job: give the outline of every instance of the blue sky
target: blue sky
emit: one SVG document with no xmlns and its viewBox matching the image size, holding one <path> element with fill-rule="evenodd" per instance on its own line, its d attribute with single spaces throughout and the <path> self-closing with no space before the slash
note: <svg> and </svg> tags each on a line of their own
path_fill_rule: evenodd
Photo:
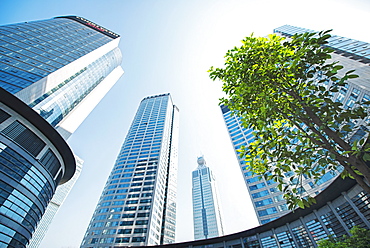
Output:
<svg viewBox="0 0 370 248">
<path fill-rule="evenodd" d="M 176 0 L 107 0 L 103 1 L 83 0 L 48 1 L 44 0 L 1 0 L 0 5 L 0 24 L 5 24 L 44 19 L 65 15 L 77 15 L 88 19 L 121 35 L 120 48 L 123 54 L 123 67 L 125 74 L 74 134 L 69 142 L 74 152 L 86 161 L 80 178 L 58 214 L 41 246 L 42 248 L 79 247 L 103 187 L 122 144 L 140 101 L 146 96 L 170 92 L 174 102 L 180 108 L 180 129 L 178 197 L 177 241 L 193 240 L 191 197 L 191 171 L 196 168 L 197 155 L 204 154 L 207 164 L 215 172 L 222 202 L 224 225 L 227 234 L 248 229 L 258 224 L 244 183 L 218 106 L 218 98 L 222 96 L 221 83 L 211 81 L 206 71 L 212 66 L 223 66 L 223 55 L 234 46 L 239 46 L 242 38 L 254 32 L 255 35 L 265 36 L 275 28 L 287 24 L 316 30 L 333 29 L 334 34 L 369 42 L 368 21 L 370 14 L 370 2 L 365 0 L 314 0 L 310 1 L 290 0 Z"/>
</svg>

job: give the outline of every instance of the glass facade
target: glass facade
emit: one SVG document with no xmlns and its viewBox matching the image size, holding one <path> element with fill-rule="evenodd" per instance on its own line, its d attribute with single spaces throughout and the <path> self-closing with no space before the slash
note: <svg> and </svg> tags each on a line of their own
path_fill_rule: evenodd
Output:
<svg viewBox="0 0 370 248">
<path fill-rule="evenodd" d="M 272 181 L 267 181 L 257 176 L 252 175 L 246 168 L 244 159 L 240 159 L 238 150 L 243 146 L 248 146 L 248 144 L 254 141 L 253 130 L 243 127 L 240 118 L 236 116 L 225 106 L 221 106 L 223 117 L 242 172 L 254 206 L 260 224 L 265 224 L 289 212 L 281 193 L 276 187 L 276 183 Z M 335 49 L 331 59 L 338 62 L 345 67 L 346 71 L 354 69 L 360 77 L 349 81 L 347 86 L 340 89 L 337 93 L 332 96 L 334 100 L 343 103 L 345 108 L 352 108 L 358 102 L 367 101 L 370 97 L 370 87 L 369 83 L 370 77 L 370 68 L 366 66 L 367 60 L 367 56 L 359 57 L 360 54 L 355 53 L 359 49 L 353 50 L 351 45 L 360 44 L 364 52 L 369 47 L 370 50 L 370 44 L 333 35 L 329 40 L 328 46 Z M 300 189 L 302 193 L 314 196 L 318 194 L 324 189 L 340 174 L 336 172 L 328 172 L 319 180 L 315 183 L 313 180 L 305 179 Z M 353 131 L 348 133 L 347 138 L 351 143 L 364 136 L 368 130 L 366 126 L 369 121 L 368 117 L 363 120 L 351 120 Z M 277 34 L 289 37 L 296 33 L 313 32 L 312 30 L 285 25 L 274 30 Z M 287 179 L 294 174 L 286 174 Z M 325 87 L 330 87 L 329 81 Z M 339 75 L 343 76 L 344 72 L 340 72 Z"/>
<path fill-rule="evenodd" d="M 227 129 L 229 133 L 231 141 L 238 159 L 241 170 L 256 212 L 260 224 L 264 224 L 273 220 L 289 212 L 285 203 L 285 201 L 282 197 L 282 193 L 276 189 L 277 184 L 273 181 L 267 181 L 262 178 L 254 175 L 249 171 L 246 168 L 244 159 L 239 157 L 240 153 L 238 150 L 243 146 L 247 146 L 256 139 L 253 134 L 253 130 L 244 128 L 241 121 L 241 118 L 236 116 L 225 106 L 221 106 L 221 109 Z"/>
<path fill-rule="evenodd" d="M 72 178 L 67 182 L 57 187 L 55 193 L 47 207 L 44 214 L 42 218 L 38 224 L 36 229 L 32 236 L 32 238 L 26 248 L 38 248 L 45 235 L 51 222 L 59 209 L 59 208 L 63 203 L 69 193 L 76 182 L 80 175 L 82 170 L 83 161 L 75 155 L 76 163 L 76 170 Z"/>
<path fill-rule="evenodd" d="M 197 161 L 198 165 L 197 169 L 192 172 L 192 189 L 193 211 L 194 233 L 194 240 L 204 239 L 221 236 L 223 235 L 223 229 L 217 189 L 216 190 L 215 178 L 210 168 L 206 166 L 206 161 L 205 163 L 204 157 L 199 157 Z"/>
<path fill-rule="evenodd" d="M 45 130 L 52 129 L 51 133 L 58 131 L 57 138 L 68 139 L 71 135 L 114 84 L 124 72 L 120 66 L 122 58 L 118 45 L 120 36 L 92 22 L 78 16 L 65 16 L 46 20 L 36 21 L 0 26 L 0 85 L 2 89 L 0 99 L 10 93 L 12 98 L 17 98 L 25 104 L 27 110 L 37 115 L 36 120 L 41 117 L 47 121 Z M 7 123 L 8 108 L 2 106 L 4 124 L 0 124 L 1 132 L 5 140 L 0 143 L 3 147 L 0 152 L 4 158 L 2 162 L 4 176 L 1 177 L 1 182 L 8 186 L 1 203 L 2 214 L 13 221 L 0 221 L 3 228 L 1 235 L 8 235 L 2 240 L 8 240 L 8 247 L 25 247 L 34 232 L 34 242 L 39 243 L 44 235 L 53 217 L 77 178 L 81 168 L 79 167 L 73 180 L 59 188 L 53 198 L 57 185 L 64 183 L 72 178 L 73 174 L 64 177 L 66 169 L 61 157 L 56 153 L 55 148 L 47 146 L 48 140 L 40 134 L 41 130 L 31 131 L 29 122 L 33 121 L 26 118 L 17 119 L 11 123 Z M 28 190 L 17 192 L 18 198 L 27 203 L 19 194 L 23 194 L 31 200 L 32 205 L 30 209 L 18 203 L 19 210 L 9 202 L 15 200 L 12 190 L 8 187 L 21 188 L 11 180 L 15 180 Z M 47 180 L 39 181 L 41 177 L 33 168 L 39 164 L 44 166 L 49 176 Z M 10 143 L 21 145 L 34 159 L 27 158 L 16 148 L 11 155 Z M 53 196 L 52 200 L 39 228 L 35 231 L 39 221 Z M 14 100 L 15 104 L 23 105 Z M 70 164 L 75 166 L 75 160 Z M 12 140 L 9 144 L 6 139 Z M 25 215 L 28 211 L 31 215 Z M 38 244 L 33 243 L 30 247 Z M 63 139 L 59 142 L 65 143 Z M 18 222 L 19 226 L 14 225 Z"/>
<path fill-rule="evenodd" d="M 54 127 L 67 139 L 77 127 L 66 129 L 61 122 L 65 121 L 70 113 L 81 105 L 83 100 L 94 95 L 94 90 L 99 91 L 98 86 L 102 87 L 106 85 L 110 88 L 123 73 L 121 66 L 122 55 L 118 47 L 119 36 L 107 30 L 102 32 L 103 28 L 84 19 L 79 17 L 61 17 L 52 19 L 0 26 L 0 86 L 4 89 L 18 97 L 36 111 Z M 96 99 L 92 106 L 96 105 L 101 99 Z M 107 81 L 114 81 L 113 83 Z"/>
<path fill-rule="evenodd" d="M 143 245 L 153 245 L 173 243 L 175 239 L 176 211 L 177 150 L 178 138 L 178 108 L 173 104 L 169 93 L 145 98 L 141 102 L 109 178 L 103 191 L 84 238 L 81 247 L 86 248 L 112 246 L 118 247 L 132 245 L 136 246 Z"/>
<path fill-rule="evenodd" d="M 74 75 L 64 81 L 60 84 L 33 101 L 34 102 L 28 104 L 54 127 L 65 117 L 96 87 L 101 83 L 103 79 L 117 67 L 121 64 L 120 57 L 120 53 L 118 48 L 115 49 L 104 55 L 92 63 L 83 68 Z"/>
<path fill-rule="evenodd" d="M 11 247 L 24 247 L 35 228 L 43 213 L 55 190 L 56 184 L 50 176 L 43 170 L 35 166 L 35 161 L 29 162 L 25 155 L 20 151 L 8 147 L 6 143 L 0 142 L 1 178 L 1 200 L 0 213 L 2 218 L 8 219 L 7 221 L 1 220 L 1 232 L 4 239 L 0 239 L 0 244 L 4 241 L 3 245 L 7 244 Z M 15 189 L 18 180 L 23 189 Z M 5 225 L 11 222 L 20 223 L 19 226 L 11 225 Z M 26 232 L 16 232 L 20 225 Z"/>
<path fill-rule="evenodd" d="M 113 39 L 73 20 L 65 18 L 54 18 L 54 19 L 15 24 L 3 26 L 0 27 L 0 83 L 1 87 L 13 94 L 14 94 L 32 84 L 74 61 L 105 44 Z"/>
<path fill-rule="evenodd" d="M 365 58 L 370 59 L 370 44 L 365 42 L 359 41 L 353 39 L 342 37 L 337 35 L 333 35 L 328 41 L 330 43 L 326 45 L 338 51 L 350 53 L 357 56 Z M 307 32 L 316 32 L 316 31 L 308 29 L 293 26 L 289 25 L 285 25 L 278 28 L 274 29 L 274 33 L 278 33 L 285 36 L 289 37 L 295 34 L 301 34 Z"/>
<path fill-rule="evenodd" d="M 71 177 L 75 170 L 75 164 L 72 153 L 62 137 L 42 118 L 36 113 L 30 110 L 28 106 L 12 95 L 0 88 L 1 101 L 0 106 L 0 216 L 0 247 L 13 247 L 17 248 L 26 246 L 52 197 L 58 184 L 68 181 Z"/>
</svg>

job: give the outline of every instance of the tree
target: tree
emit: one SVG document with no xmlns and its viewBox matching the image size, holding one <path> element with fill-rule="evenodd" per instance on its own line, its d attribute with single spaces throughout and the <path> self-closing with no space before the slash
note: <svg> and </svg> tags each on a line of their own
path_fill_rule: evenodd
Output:
<svg viewBox="0 0 370 248">
<path fill-rule="evenodd" d="M 343 237 L 337 238 L 333 237 L 329 237 L 329 239 L 319 241 L 318 243 L 318 247 L 321 248 L 368 248 L 370 244 L 370 230 L 369 230 L 355 226 L 350 230 L 351 236 L 347 237 L 349 236 L 344 235 Z"/>
<path fill-rule="evenodd" d="M 219 102 L 227 106 L 237 115 L 242 117 L 242 122 L 245 128 L 252 128 L 256 138 L 254 142 L 240 149 L 241 155 L 246 161 L 248 169 L 267 180 L 273 179 L 278 183 L 278 187 L 284 194 L 290 209 L 308 206 L 315 202 L 313 198 L 301 193 L 303 178 L 314 178 L 317 182 L 324 174 L 340 170 L 342 178 L 349 177 L 355 179 L 362 188 L 370 193 L 370 188 L 364 179 L 370 181 L 370 170 L 366 162 L 370 159 L 369 150 L 370 145 L 367 141 L 368 133 L 354 142 L 348 139 L 355 130 L 351 121 L 363 119 L 367 116 L 367 109 L 370 102 L 357 103 L 352 109 L 345 108 L 342 103 L 333 100 L 332 96 L 348 83 L 347 81 L 358 76 L 349 71 L 339 76 L 339 71 L 344 67 L 335 62 L 329 61 L 333 50 L 325 46 L 330 35 L 330 30 L 317 33 L 296 34 L 289 40 L 274 34 L 267 37 L 246 37 L 242 42 L 242 46 L 233 48 L 227 52 L 226 57 L 225 68 L 213 68 L 209 70 L 211 79 L 224 81 L 223 90 L 227 96 Z M 291 171 L 295 172 L 293 176 L 287 177 L 283 175 Z M 364 125 L 363 129 L 368 130 Z"/>
</svg>

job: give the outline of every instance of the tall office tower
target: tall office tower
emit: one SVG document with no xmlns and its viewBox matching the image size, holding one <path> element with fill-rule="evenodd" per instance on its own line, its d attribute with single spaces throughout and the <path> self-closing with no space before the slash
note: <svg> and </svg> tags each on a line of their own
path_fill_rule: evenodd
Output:
<svg viewBox="0 0 370 248">
<path fill-rule="evenodd" d="M 35 231 L 32 236 L 31 240 L 27 246 L 27 248 L 38 248 L 46 234 L 51 223 L 54 217 L 58 211 L 60 206 L 61 206 L 73 187 L 80 175 L 82 170 L 83 160 L 75 156 L 76 162 L 76 170 L 72 178 L 67 182 L 57 187 L 55 193 L 47 207 L 44 214 L 39 222 Z"/>
<path fill-rule="evenodd" d="M 216 190 L 215 178 L 211 170 L 206 165 L 205 158 L 202 156 L 197 159 L 198 166 L 192 173 L 192 188 L 193 210 L 194 234 L 194 240 L 204 239 L 221 236 L 224 234 L 222 225 L 220 209 L 217 188 Z"/>
<path fill-rule="evenodd" d="M 107 246 L 121 247 L 163 244 L 175 242 L 176 208 L 177 166 L 177 158 L 179 111 L 172 101 L 170 94 L 163 94 L 144 98 L 141 102 L 112 171 L 107 181 L 82 243 L 81 248 L 89 248 Z"/>
<path fill-rule="evenodd" d="M 37 180 L 35 175 L 18 174 L 19 178 L 9 170 L 9 161 L 1 160 L 2 168 L 1 172 L 8 176 L 1 177 L 1 181 L 8 190 L 1 202 L 0 213 L 9 219 L 0 218 L 0 233 L 7 235 L 4 239 L 11 248 L 11 242 L 18 242 L 14 247 L 24 247 L 28 242 L 47 205 L 54 193 L 56 185 L 67 182 L 72 177 L 76 170 L 75 159 L 70 160 L 67 152 L 68 161 L 71 165 L 64 164 L 63 159 L 55 147 L 45 152 L 48 143 L 57 141 L 66 146 L 65 151 L 70 151 L 68 146 L 63 139 L 67 139 L 76 129 L 108 91 L 117 81 L 123 72 L 120 66 L 121 60 L 121 54 L 118 45 L 120 37 L 112 32 L 83 18 L 74 16 L 66 16 L 45 20 L 0 26 L 0 58 L 1 114 L 3 118 L 1 122 L 1 144 L 5 147 L 0 154 L 5 156 L 7 150 L 13 144 L 15 152 L 26 158 L 19 150 L 32 148 L 32 159 L 27 159 L 32 163 L 27 165 L 26 161 L 20 160 L 21 165 L 34 166 L 43 173 L 46 168 L 53 177 L 48 184 L 49 190 L 46 198 L 41 201 L 28 195 L 29 188 L 24 180 Z M 36 211 L 32 205 L 30 209 L 19 202 L 15 203 L 11 190 L 20 187 L 24 187 L 23 197 L 29 197 L 30 203 L 38 202 L 39 206 Z M 24 210 L 33 212 L 32 220 L 27 219 L 28 225 L 22 222 L 28 215 L 19 217 L 19 212 L 15 209 L 20 207 Z M 15 207 L 5 205 L 6 201 L 13 202 Z M 50 167 L 53 160 L 60 164 L 54 167 Z M 49 125 L 50 127 L 40 130 L 40 126 Z M 11 224 L 10 220 L 17 222 L 19 226 Z M 40 183 L 40 187 L 46 187 L 45 182 Z M 35 113 L 39 117 L 34 117 L 30 112 Z M 31 140 L 38 138 L 37 143 Z M 61 167 L 61 171 L 53 171 Z M 12 170 L 19 167 L 11 166 Z M 27 119 L 31 114 L 33 119 Z M 11 100 L 5 102 L 6 97 Z M 49 133 L 45 134 L 46 129 Z M 18 111 L 17 107 L 22 109 Z"/>
<path fill-rule="evenodd" d="M 66 16 L 46 20 L 0 26 L 0 86 L 20 99 L 37 112 L 66 138 L 70 136 L 115 83 L 123 73 L 121 66 L 122 55 L 118 47 L 120 36 L 102 27 L 83 18 L 74 16 Z"/>
<path fill-rule="evenodd" d="M 277 190 L 275 181 L 267 181 L 256 176 L 252 176 L 251 172 L 246 170 L 245 161 L 239 158 L 239 154 L 238 149 L 254 141 L 253 130 L 244 128 L 241 124 L 241 118 L 234 116 L 226 106 L 221 106 L 221 110 L 242 172 L 260 224 L 264 224 L 273 220 L 289 212 L 286 205 L 281 192 Z M 346 87 L 341 88 L 333 97 L 334 100 L 343 103 L 345 108 L 352 108 L 357 102 L 370 101 L 370 69 L 369 65 L 370 59 L 370 44 L 334 35 L 329 40 L 328 46 L 335 50 L 332 56 L 332 60 L 337 61 L 345 67 L 345 71 L 355 69 L 360 78 L 351 79 Z M 316 183 L 312 180 L 308 179 L 304 181 L 300 191 L 304 194 L 315 196 L 330 184 L 336 177 L 339 173 L 332 173 L 328 172 Z M 347 139 L 351 142 L 362 137 L 366 134 L 367 129 L 365 123 L 369 123 L 369 118 L 362 120 L 353 120 L 349 123 L 354 130 L 347 135 Z M 297 33 L 314 32 L 311 30 L 285 25 L 274 30 L 274 32 L 280 35 L 289 37 Z M 286 176 L 289 177 L 294 173 L 287 173 Z M 326 87 L 331 87 L 328 81 Z"/>
</svg>

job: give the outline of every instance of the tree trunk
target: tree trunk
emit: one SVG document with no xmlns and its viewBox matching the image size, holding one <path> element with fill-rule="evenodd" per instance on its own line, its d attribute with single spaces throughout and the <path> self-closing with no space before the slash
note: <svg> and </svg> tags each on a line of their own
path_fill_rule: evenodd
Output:
<svg viewBox="0 0 370 248">
<path fill-rule="evenodd" d="M 370 194 L 370 186 L 366 183 L 364 179 L 350 168 L 344 161 L 340 161 L 340 163 L 344 168 L 365 191 Z"/>
</svg>

